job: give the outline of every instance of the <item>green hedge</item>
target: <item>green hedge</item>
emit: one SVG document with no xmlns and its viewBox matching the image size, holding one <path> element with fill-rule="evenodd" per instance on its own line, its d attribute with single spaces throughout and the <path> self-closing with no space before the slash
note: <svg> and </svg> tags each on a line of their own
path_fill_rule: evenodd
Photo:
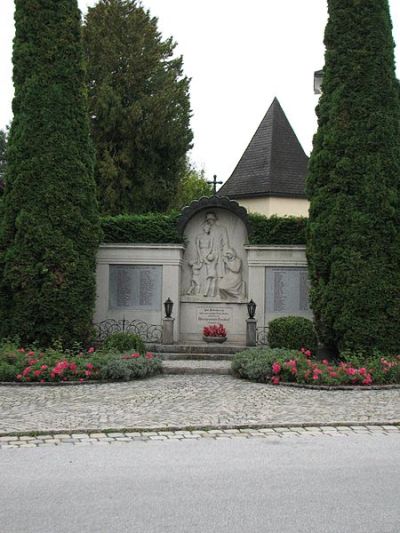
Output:
<svg viewBox="0 0 400 533">
<path fill-rule="evenodd" d="M 176 221 L 179 214 L 175 212 L 170 214 L 151 213 L 139 215 L 124 215 L 103 217 L 101 222 L 105 243 L 182 243 L 183 239 L 176 230 Z M 305 244 L 305 234 L 307 219 L 294 217 L 281 217 L 273 216 L 269 218 L 256 214 L 249 214 L 250 229 L 249 238 L 249 243 L 255 245 L 288 244 L 286 245 Z"/>
<path fill-rule="evenodd" d="M 253 245 L 304 245 L 306 241 L 306 232 L 307 218 L 301 217 L 282 217 L 274 216 L 268 217 L 257 214 L 249 214 L 250 227 L 249 243 Z"/>
<path fill-rule="evenodd" d="M 182 243 L 183 239 L 178 233 L 176 227 L 177 213 L 168 214 L 149 213 L 138 215 L 123 215 L 102 217 L 101 222 L 105 243 Z"/>
<path fill-rule="evenodd" d="M 313 322 L 305 317 L 295 316 L 287 316 L 274 319 L 269 323 L 268 338 L 268 343 L 271 348 L 282 348 L 298 350 L 305 348 L 311 350 L 314 354 L 317 349 L 317 339 Z"/>
</svg>

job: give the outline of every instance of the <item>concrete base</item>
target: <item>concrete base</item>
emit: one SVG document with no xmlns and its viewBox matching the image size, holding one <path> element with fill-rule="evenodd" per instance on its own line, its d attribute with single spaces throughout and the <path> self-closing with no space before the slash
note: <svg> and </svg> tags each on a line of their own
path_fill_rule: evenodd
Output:
<svg viewBox="0 0 400 533">
<path fill-rule="evenodd" d="M 246 346 L 256 346 L 257 342 L 257 321 L 254 319 L 247 319 L 246 322 Z"/>
<path fill-rule="evenodd" d="M 162 343 L 168 345 L 169 345 L 173 344 L 174 340 L 174 323 L 175 319 L 173 318 L 164 318 L 163 320 L 162 331 Z"/>
</svg>

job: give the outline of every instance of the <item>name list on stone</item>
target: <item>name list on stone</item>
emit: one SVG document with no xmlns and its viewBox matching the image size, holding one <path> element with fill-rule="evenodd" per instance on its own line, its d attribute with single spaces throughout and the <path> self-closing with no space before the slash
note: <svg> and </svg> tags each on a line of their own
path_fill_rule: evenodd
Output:
<svg viewBox="0 0 400 533">
<path fill-rule="evenodd" d="M 288 314 L 302 312 L 309 312 L 309 288 L 308 273 L 306 268 L 289 268 L 285 269 L 279 268 L 268 268 L 267 273 L 266 288 L 267 292 L 266 297 L 267 307 L 267 311 L 271 313 L 283 313 Z"/>
<path fill-rule="evenodd" d="M 162 266 L 117 265 L 110 265 L 110 286 L 109 300 L 111 309 L 135 309 L 158 310 L 161 308 L 161 280 Z"/>
</svg>

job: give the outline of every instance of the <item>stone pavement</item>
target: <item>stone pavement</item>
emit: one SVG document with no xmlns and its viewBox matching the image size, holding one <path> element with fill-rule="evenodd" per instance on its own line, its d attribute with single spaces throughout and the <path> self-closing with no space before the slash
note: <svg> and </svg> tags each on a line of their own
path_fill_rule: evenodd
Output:
<svg viewBox="0 0 400 533">
<path fill-rule="evenodd" d="M 26 435 L 20 436 L 0 436 L 0 449 L 21 448 L 50 447 L 63 445 L 74 446 L 107 445 L 119 445 L 141 441 L 145 442 L 158 441 L 182 441 L 204 439 L 222 440 L 239 438 L 246 439 L 256 438 L 269 439 L 282 439 L 306 437 L 344 437 L 354 435 L 372 436 L 395 435 L 400 438 L 400 426 L 392 425 L 375 426 L 371 425 L 361 426 L 326 426 L 284 427 L 249 429 L 205 430 L 184 431 L 134 432 L 130 431 L 112 432 L 78 433 L 63 433 L 41 434 L 33 436 Z"/>
<path fill-rule="evenodd" d="M 167 375 L 140 381 L 106 384 L 90 384 L 79 386 L 0 386 L 0 434 L 43 432 L 99 431 L 108 429 L 143 430 L 178 430 L 189 429 L 263 427 L 303 425 L 378 424 L 400 424 L 400 390 L 361 390 L 327 391 L 285 387 L 254 383 L 223 375 Z"/>
</svg>

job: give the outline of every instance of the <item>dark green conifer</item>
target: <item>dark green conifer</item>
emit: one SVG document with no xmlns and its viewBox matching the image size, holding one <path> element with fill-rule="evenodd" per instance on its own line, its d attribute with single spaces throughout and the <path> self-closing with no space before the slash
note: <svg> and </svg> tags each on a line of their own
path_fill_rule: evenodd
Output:
<svg viewBox="0 0 400 533">
<path fill-rule="evenodd" d="M 183 73 L 183 59 L 174 55 L 175 44 L 171 38 L 164 40 L 158 28 L 158 21 L 136 0 L 101 0 L 88 10 L 83 31 L 88 74 L 89 102 L 92 136 L 95 144 L 97 157 L 95 172 L 100 210 L 105 214 L 113 215 L 154 211 L 166 211 L 174 201 L 180 183 L 187 171 L 186 156 L 193 138 L 190 126 L 189 80 Z"/>
<path fill-rule="evenodd" d="M 16 28 L 13 53 L 15 97 L 13 103 L 14 118 L 9 137 L 3 213 L 0 235 L 0 336 L 18 335 L 25 341 L 36 341 L 45 346 L 58 338 L 67 344 L 86 339 L 90 331 L 95 295 L 95 257 L 100 235 L 95 186 L 93 175 L 94 153 L 90 141 L 81 38 L 80 15 L 76 0 L 16 0 L 15 18 Z"/>
<path fill-rule="evenodd" d="M 329 18 L 325 35 L 326 54 L 321 98 L 317 110 L 319 125 L 310 162 L 308 193 L 311 201 L 307 250 L 312 287 L 311 298 L 320 340 L 333 351 L 360 350 L 366 353 L 373 349 L 389 352 L 398 351 L 400 347 L 400 118 L 399 86 L 395 76 L 394 47 L 388 0 L 328 0 Z"/>
</svg>

